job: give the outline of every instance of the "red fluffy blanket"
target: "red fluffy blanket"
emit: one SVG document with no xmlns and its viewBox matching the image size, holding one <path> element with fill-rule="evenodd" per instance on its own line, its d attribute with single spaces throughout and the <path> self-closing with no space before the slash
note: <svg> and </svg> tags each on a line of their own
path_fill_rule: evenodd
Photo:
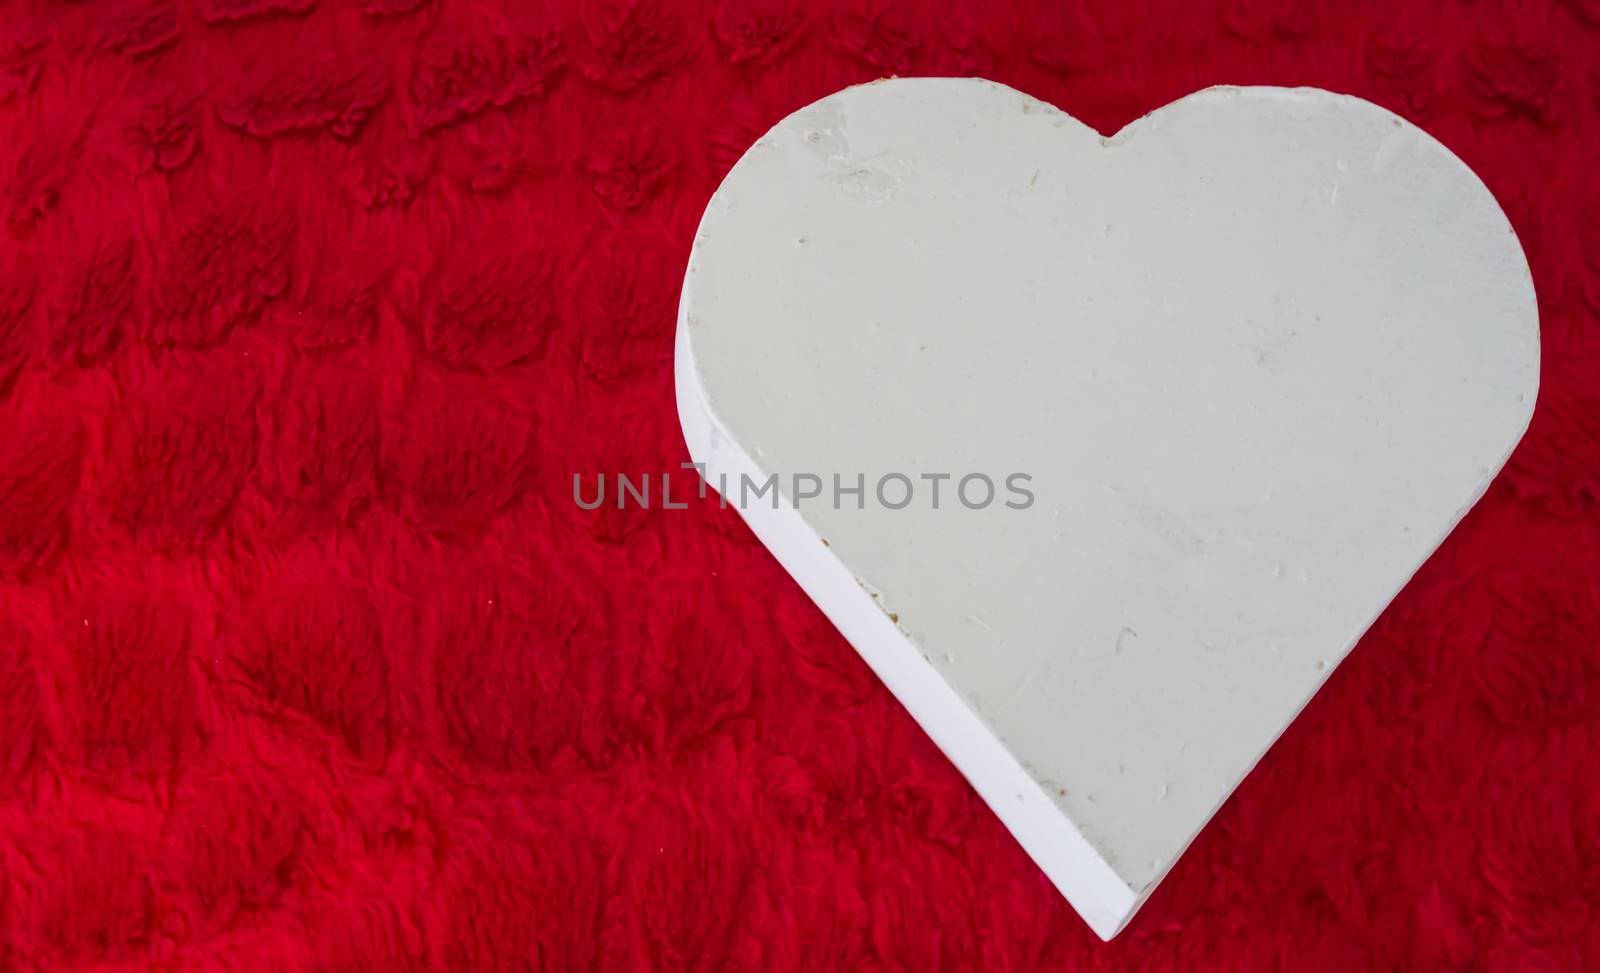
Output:
<svg viewBox="0 0 1600 973">
<path fill-rule="evenodd" d="M 9 0 L 0 19 L 0 969 L 216 971 L 956 970 L 1600 970 L 1600 184 L 1600 4 L 1517 2 L 973 3 L 954 10 L 931 0 L 616 0 L 473 4 L 451 0 Z M 1050 101 L 1106 131 L 1211 83 L 1313 85 L 1362 96 L 1414 119 L 1474 167 L 1509 212 L 1532 265 L 1543 320 L 1544 388 L 1530 433 L 1489 495 L 1390 609 L 1199 839 L 1122 938 L 1100 945 L 926 738 L 736 519 L 709 501 L 684 510 L 580 510 L 571 500 L 573 473 L 672 471 L 683 459 L 670 382 L 678 281 L 701 207 L 741 150 L 785 113 L 845 85 L 889 74 L 982 74 Z"/>
</svg>

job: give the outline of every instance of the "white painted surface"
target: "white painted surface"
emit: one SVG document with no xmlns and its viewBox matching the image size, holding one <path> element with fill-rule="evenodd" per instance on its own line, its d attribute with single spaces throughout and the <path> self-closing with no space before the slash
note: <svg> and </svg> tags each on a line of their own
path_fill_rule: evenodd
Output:
<svg viewBox="0 0 1600 973">
<path fill-rule="evenodd" d="M 1408 578 L 1480 496 L 1527 426 L 1538 383 L 1538 319 L 1527 265 L 1503 212 L 1467 167 L 1426 134 L 1373 104 L 1310 89 L 1210 89 L 1175 102 L 1106 139 L 1054 108 L 1000 85 L 972 79 L 903 79 L 850 88 L 791 115 L 749 149 L 707 207 L 685 278 L 676 351 L 679 409 L 690 451 L 712 480 L 781 475 L 785 502 L 747 504 L 742 516 L 966 776 L 1096 932 L 1109 939 Z M 869 509 L 790 497 L 795 472 L 867 476 Z M 922 473 L 989 474 L 1001 488 L 990 508 L 966 510 L 944 482 L 939 510 L 931 507 Z M 899 472 L 918 482 L 911 506 L 887 511 L 869 496 L 879 475 Z M 1029 473 L 1032 507 L 1006 509 L 1005 475 Z"/>
</svg>

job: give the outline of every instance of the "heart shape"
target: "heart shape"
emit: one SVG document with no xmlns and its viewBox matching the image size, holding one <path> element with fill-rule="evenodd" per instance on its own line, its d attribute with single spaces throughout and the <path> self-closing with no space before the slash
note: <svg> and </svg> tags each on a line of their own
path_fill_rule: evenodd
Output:
<svg viewBox="0 0 1600 973">
<path fill-rule="evenodd" d="M 1538 384 L 1538 321 L 1530 275 L 1511 227 L 1489 192 L 1460 159 L 1415 127 L 1369 102 L 1310 89 L 1211 88 L 1173 103 L 1107 138 L 1033 97 L 978 79 L 897 79 L 846 89 L 788 116 L 747 151 L 708 204 L 686 273 L 677 338 L 678 407 L 690 453 L 752 528 L 964 774 L 1092 928 L 1105 939 L 1121 929 L 1183 849 L 1403 585 L 1483 493 L 1528 425 Z M 781 497 L 738 488 L 777 475 Z"/>
</svg>

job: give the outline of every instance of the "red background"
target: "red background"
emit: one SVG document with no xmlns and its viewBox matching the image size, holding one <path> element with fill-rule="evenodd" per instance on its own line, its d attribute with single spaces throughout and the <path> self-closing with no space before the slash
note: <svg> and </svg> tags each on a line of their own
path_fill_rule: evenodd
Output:
<svg viewBox="0 0 1600 973">
<path fill-rule="evenodd" d="M 1600 970 L 1600 366 L 1599 3 L 1471 2 L 978 5 L 854 2 L 465 4 L 452 0 L 153 0 L 0 5 L 0 969 L 317 970 Z M 1121 939 L 1102 946 L 730 511 L 581 513 L 569 499 L 572 472 L 672 470 L 684 457 L 671 394 L 671 341 L 679 277 L 698 216 L 721 175 L 756 136 L 786 113 L 841 86 L 891 73 L 981 74 L 1015 86 L 1106 130 L 1211 83 L 1314 85 L 1365 97 L 1415 120 L 1475 167 L 1510 214 L 1534 270 L 1543 323 L 1544 387 L 1530 433 L 1489 495 L 1393 606 L 1203 834 Z"/>
</svg>

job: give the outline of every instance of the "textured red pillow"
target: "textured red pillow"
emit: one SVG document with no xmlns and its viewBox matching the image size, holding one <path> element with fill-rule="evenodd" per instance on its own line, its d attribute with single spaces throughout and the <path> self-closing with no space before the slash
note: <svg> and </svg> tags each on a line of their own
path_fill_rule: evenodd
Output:
<svg viewBox="0 0 1600 973">
<path fill-rule="evenodd" d="M 1600 5 L 1485 2 L 976 3 L 617 0 L 473 4 L 452 0 L 12 0 L 0 10 L 0 970 L 236 971 L 1301 969 L 1305 970 L 1600 970 L 1600 184 Z M 1470 162 L 1508 210 L 1531 262 L 1543 318 L 1545 380 L 1531 432 L 1488 497 L 1417 577 L 1213 822 L 1121 939 L 1099 944 L 883 688 L 737 521 L 709 499 L 680 512 L 577 508 L 572 473 L 675 471 L 684 458 L 669 368 L 678 280 L 701 207 L 734 158 L 782 115 L 844 85 L 891 73 L 982 74 L 1051 101 L 1105 130 L 1212 83 L 1308 84 L 1359 95 L 1408 116 Z"/>
</svg>

